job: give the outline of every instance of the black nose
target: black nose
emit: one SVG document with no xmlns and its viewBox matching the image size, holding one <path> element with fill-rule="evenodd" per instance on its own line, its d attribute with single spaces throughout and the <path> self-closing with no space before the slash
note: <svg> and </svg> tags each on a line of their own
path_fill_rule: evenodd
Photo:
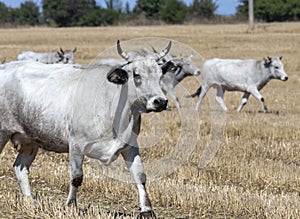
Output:
<svg viewBox="0 0 300 219">
<path fill-rule="evenodd" d="M 284 81 L 287 81 L 288 80 L 288 76 L 286 76 L 285 78 L 284 76 Z"/>
<path fill-rule="evenodd" d="M 166 99 L 160 98 L 158 98 L 154 100 L 154 103 L 153 101 L 156 110 L 155 111 L 159 112 L 166 109 L 168 104 L 168 100 Z"/>
</svg>

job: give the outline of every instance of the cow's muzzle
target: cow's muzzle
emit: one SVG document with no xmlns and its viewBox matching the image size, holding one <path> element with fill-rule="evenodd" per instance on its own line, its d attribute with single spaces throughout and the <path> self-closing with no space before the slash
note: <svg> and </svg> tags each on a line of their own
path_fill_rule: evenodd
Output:
<svg viewBox="0 0 300 219">
<path fill-rule="evenodd" d="M 161 97 L 154 99 L 153 104 L 154 108 L 153 106 L 155 112 L 159 112 L 167 109 L 168 104 L 168 100 L 167 99 L 159 98 Z"/>
<path fill-rule="evenodd" d="M 288 80 L 288 76 L 283 76 L 285 77 L 281 77 L 282 82 L 283 81 L 287 81 Z"/>
</svg>

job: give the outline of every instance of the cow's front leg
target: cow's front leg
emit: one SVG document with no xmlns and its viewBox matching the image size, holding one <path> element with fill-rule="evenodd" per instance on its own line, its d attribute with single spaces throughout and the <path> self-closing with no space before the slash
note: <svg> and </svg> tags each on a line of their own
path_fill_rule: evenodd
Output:
<svg viewBox="0 0 300 219">
<path fill-rule="evenodd" d="M 268 111 L 264 101 L 264 99 L 257 89 L 256 88 L 252 90 L 251 93 L 260 103 L 262 108 L 262 111 L 265 113 L 269 112 Z"/>
<path fill-rule="evenodd" d="M 199 111 L 198 110 L 200 107 L 200 105 L 207 92 L 209 88 L 209 87 L 202 85 L 202 87 L 201 87 L 196 91 L 200 90 L 200 92 L 198 100 L 196 104 L 195 110 Z"/>
<path fill-rule="evenodd" d="M 179 108 L 177 109 L 181 108 L 181 106 L 177 97 L 175 93 L 174 88 L 169 88 L 168 91 L 168 93 L 170 97 L 176 106 L 176 108 Z"/>
<path fill-rule="evenodd" d="M 226 105 L 224 101 L 224 92 L 225 92 L 221 86 L 218 86 L 217 89 L 216 101 L 217 101 L 224 111 L 227 111 L 227 109 Z"/>
<path fill-rule="evenodd" d="M 245 106 L 250 95 L 250 93 L 246 92 L 245 92 L 243 96 L 240 104 L 238 108 L 237 109 L 238 112 L 240 112 L 244 106 Z"/>
<path fill-rule="evenodd" d="M 13 164 L 15 171 L 16 176 L 20 186 L 22 192 L 25 198 L 30 198 L 34 205 L 34 201 L 31 192 L 30 184 L 29 179 L 29 169 L 37 154 L 39 146 L 36 144 L 34 147 L 29 150 L 26 150 L 21 153 L 19 153 L 14 164 Z"/>
<path fill-rule="evenodd" d="M 70 187 L 68 197 L 66 203 L 66 205 L 74 204 L 77 208 L 77 203 L 76 196 L 78 189 L 79 186 L 81 186 L 83 179 L 83 173 L 82 168 L 84 155 L 82 154 L 80 150 L 72 146 L 70 149 L 69 155 L 70 169 Z"/>
<path fill-rule="evenodd" d="M 136 184 L 138 191 L 140 203 L 141 213 L 142 216 L 147 217 L 151 217 L 155 218 L 155 215 L 152 209 L 151 203 L 147 193 L 145 183 L 146 185 L 146 174 L 144 173 L 139 151 L 137 144 L 136 146 L 131 146 L 126 150 L 122 152 L 122 155 L 125 161 L 127 166 L 130 171 L 133 178 Z"/>
</svg>

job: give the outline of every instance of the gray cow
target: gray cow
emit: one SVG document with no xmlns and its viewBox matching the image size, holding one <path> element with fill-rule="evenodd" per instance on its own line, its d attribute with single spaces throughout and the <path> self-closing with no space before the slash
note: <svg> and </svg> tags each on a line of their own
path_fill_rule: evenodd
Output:
<svg viewBox="0 0 300 219">
<path fill-rule="evenodd" d="M 110 66 L 98 66 L 90 68 L 75 68 L 71 65 L 47 65 L 36 62 L 13 62 L 6 64 L 4 68 L 0 68 L 0 100 L 1 104 L 0 135 L 0 153 L 10 137 L 17 149 L 21 149 L 14 164 L 15 172 L 24 196 L 32 198 L 28 176 L 30 166 L 35 158 L 39 147 L 56 152 L 69 152 L 70 168 L 70 189 L 66 204 L 76 203 L 76 193 L 83 180 L 82 164 L 85 155 L 99 160 L 106 165 L 111 164 L 121 153 L 138 189 L 141 213 L 147 216 L 154 214 L 145 186 L 146 180 L 141 161 L 137 139 L 140 131 L 141 113 L 158 112 L 166 109 L 168 102 L 158 83 L 163 72 L 156 62 L 168 53 L 171 47 L 171 42 L 161 53 L 152 53 L 145 56 L 140 54 L 139 50 L 126 53 L 122 50 L 118 40 L 117 51 L 126 62 L 122 65 Z M 37 142 L 31 144 L 30 140 Z"/>
<path fill-rule="evenodd" d="M 24 51 L 20 53 L 17 57 L 18 62 L 19 61 L 26 60 L 31 60 L 47 64 L 63 63 L 64 64 L 74 64 L 75 62 L 74 53 L 75 53 L 77 49 L 75 48 L 72 50 L 64 50 L 61 48 L 60 47 L 60 51 L 55 52 L 43 53 L 38 53 L 31 51 Z"/>
<path fill-rule="evenodd" d="M 260 103 L 264 112 L 267 112 L 267 107 L 265 106 L 264 99 L 259 91 L 272 79 L 278 79 L 284 81 L 288 80 L 288 76 L 285 72 L 283 63 L 281 61 L 282 57 L 277 57 L 273 58 L 267 57 L 262 61 L 252 60 L 229 60 L 216 58 L 205 61 L 202 68 L 202 86 L 195 93 L 191 95 L 193 97 L 197 95 L 199 96 L 196 106 L 196 110 L 198 110 L 202 100 L 210 87 L 216 87 L 217 91 L 216 99 L 225 112 L 227 109 L 223 99 L 224 93 L 226 91 L 239 91 L 244 92 L 242 99 L 237 111 L 240 111 L 245 105 L 251 93 Z"/>
<path fill-rule="evenodd" d="M 175 86 L 179 83 L 185 78 L 189 76 L 197 76 L 201 73 L 199 69 L 193 61 L 191 56 L 185 56 L 181 58 L 178 59 L 174 58 L 170 58 L 170 54 L 168 57 L 163 59 L 164 63 L 164 64 L 168 66 L 168 70 L 165 70 L 165 72 L 162 77 L 160 83 L 160 85 L 162 89 L 165 94 L 168 94 L 175 104 L 177 108 L 181 107 L 178 99 L 175 92 Z M 170 68 L 167 64 L 168 62 L 172 62 L 174 64 L 174 68 Z"/>
</svg>

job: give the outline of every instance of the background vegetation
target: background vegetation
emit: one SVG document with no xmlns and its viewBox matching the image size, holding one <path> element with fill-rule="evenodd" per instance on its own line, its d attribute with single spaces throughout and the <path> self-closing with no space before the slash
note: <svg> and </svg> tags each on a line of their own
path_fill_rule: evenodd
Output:
<svg viewBox="0 0 300 219">
<path fill-rule="evenodd" d="M 78 26 L 96 26 L 119 25 L 141 25 L 166 23 L 169 24 L 196 23 L 207 22 L 207 20 L 213 20 L 216 22 L 225 21 L 230 22 L 234 21 L 236 22 L 247 19 L 248 7 L 248 0 L 240 0 L 240 4 L 237 9 L 237 14 L 229 17 L 216 15 L 216 11 L 218 7 L 218 0 L 194 0 L 191 5 L 187 5 L 181 0 L 137 0 L 133 9 L 131 10 L 127 1 L 124 6 L 120 0 L 105 0 L 106 7 L 102 7 L 96 4 L 96 0 L 42 0 L 40 9 L 33 0 L 29 0 L 21 4 L 20 8 L 10 8 L 0 1 L 0 25 L 5 26 L 32 25 L 43 25 L 63 27 Z M 269 22 L 276 21 L 298 21 L 300 18 L 300 0 L 255 0 L 255 6 L 254 10 L 256 19 Z"/>
<path fill-rule="evenodd" d="M 122 41 L 135 38 L 152 36 L 172 39 L 183 43 L 198 51 L 204 58 L 253 58 L 259 60 L 266 56 L 282 55 L 285 69 L 290 79 L 286 82 L 272 80 L 261 92 L 271 113 L 265 114 L 259 113 L 260 105 L 252 96 L 241 113 L 235 112 L 242 94 L 238 92 L 229 92 L 225 94 L 225 101 L 228 107 L 226 128 L 219 151 L 210 164 L 200 171 L 197 167 L 200 157 L 210 135 L 210 109 L 208 99 L 205 98 L 199 112 L 200 124 L 199 139 L 193 153 L 187 158 L 187 162 L 168 177 L 147 183 L 149 193 L 155 211 L 160 218 L 187 218 L 191 219 L 208 218 L 245 218 L 249 219 L 260 218 L 276 219 L 289 218 L 300 218 L 300 128 L 299 76 L 300 68 L 299 58 L 300 32 L 300 22 L 283 23 L 257 24 L 254 32 L 247 32 L 247 24 L 231 25 L 183 25 L 140 27 L 39 28 L 0 29 L 0 59 L 5 56 L 8 62 L 16 59 L 17 54 L 25 49 L 39 52 L 56 51 L 61 45 L 65 50 L 77 47 L 76 58 L 77 63 L 88 63 L 104 50 L 116 45 L 118 38 Z M 101 167 L 95 160 L 86 158 L 84 162 L 84 179 L 78 193 L 78 207 L 87 209 L 86 215 L 81 215 L 72 208 L 64 208 L 69 186 L 69 163 L 67 154 L 57 154 L 40 150 L 31 168 L 30 176 L 33 193 L 37 201 L 37 209 L 24 205 L 18 183 L 12 166 L 17 154 L 9 143 L 0 155 L 0 218 L 89 218 L 110 219 L 115 218 L 107 212 L 119 212 L 127 214 L 126 219 L 134 217 L 139 211 L 137 192 L 133 184 L 111 179 L 101 172 Z M 160 112 L 168 125 L 164 138 L 151 148 L 141 149 L 142 158 L 145 163 L 158 159 L 172 150 L 177 141 L 181 125 L 180 118 L 176 110 Z M 157 114 L 144 115 L 140 139 L 152 133 L 151 118 Z M 182 84 L 190 93 L 198 89 L 200 78 L 191 77 L 184 80 Z M 185 104 L 186 98 L 178 93 L 183 108 L 194 108 L 195 102 L 189 105 Z"/>
</svg>

